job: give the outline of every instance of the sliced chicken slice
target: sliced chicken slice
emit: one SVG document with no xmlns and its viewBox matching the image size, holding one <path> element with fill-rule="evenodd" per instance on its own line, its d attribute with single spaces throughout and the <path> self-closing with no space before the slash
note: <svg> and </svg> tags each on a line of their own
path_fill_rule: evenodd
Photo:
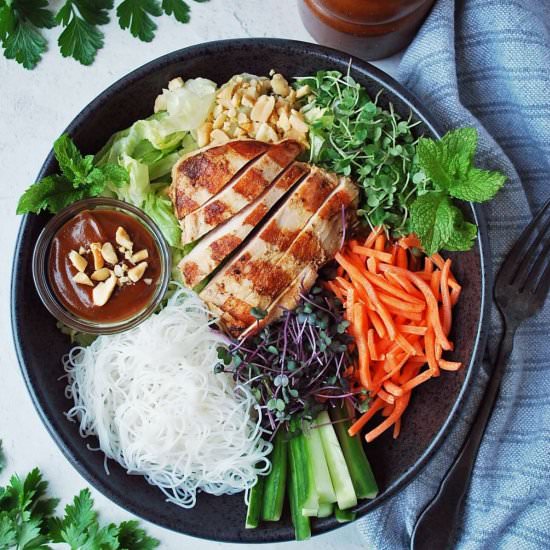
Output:
<svg viewBox="0 0 550 550">
<path fill-rule="evenodd" d="M 185 284 L 190 287 L 194 287 L 214 271 L 226 257 L 236 249 L 291 187 L 308 174 L 310 167 L 305 163 L 293 162 L 257 200 L 245 208 L 238 214 L 213 230 L 200 240 L 193 250 L 183 258 L 179 265 Z"/>
<path fill-rule="evenodd" d="M 256 321 L 250 312 L 252 308 L 267 310 L 283 292 L 293 286 L 301 274 L 308 273 L 308 266 L 315 271 L 334 256 L 339 248 L 344 228 L 345 220 L 342 215 L 342 210 L 351 207 L 355 208 L 358 193 L 357 189 L 349 179 L 343 177 L 337 186 L 314 215 L 309 220 L 303 229 L 283 248 L 273 247 L 274 253 L 265 255 L 266 246 L 264 237 L 271 223 L 255 237 L 243 250 L 238 258 L 219 272 L 200 294 L 214 312 L 220 315 L 221 321 L 230 334 L 238 336 Z M 285 229 L 279 225 L 277 231 L 280 236 L 276 241 L 280 244 L 285 241 Z M 282 254 L 275 251 L 283 250 Z"/>
<path fill-rule="evenodd" d="M 217 193 L 242 169 L 250 162 L 268 150 L 269 144 L 253 140 L 236 140 L 220 145 L 207 147 L 183 157 L 175 164 L 172 170 L 172 184 L 170 190 L 170 196 L 175 208 L 176 217 L 180 219 L 198 208 Z"/>
<path fill-rule="evenodd" d="M 317 269 L 311 265 L 307 265 L 301 273 L 294 280 L 272 303 L 266 311 L 265 317 L 260 320 L 257 320 L 246 328 L 238 337 L 244 339 L 260 330 L 265 326 L 282 316 L 285 310 L 293 311 L 296 308 L 300 300 L 301 295 L 308 292 L 313 286 L 318 276 Z"/>
<path fill-rule="evenodd" d="M 267 152 L 245 168 L 243 172 L 234 179 L 211 199 L 200 207 L 183 218 L 180 222 L 182 229 L 182 240 L 184 244 L 193 242 L 236 214 L 260 196 L 271 183 L 288 165 L 292 163 L 302 150 L 302 146 L 294 140 L 286 140 L 271 146 Z"/>
<path fill-rule="evenodd" d="M 257 236 L 246 245 L 238 259 L 234 260 L 232 264 L 232 270 L 239 270 L 243 262 L 249 257 L 254 257 L 256 261 L 271 265 L 276 264 L 305 226 L 310 218 L 314 215 L 338 184 L 339 180 L 336 176 L 312 166 L 310 173 L 295 187 L 291 193 L 266 223 Z M 243 293 L 242 285 L 247 283 L 234 278 L 228 278 L 224 276 L 228 292 Z M 221 273 L 229 272 L 226 267 Z"/>
</svg>

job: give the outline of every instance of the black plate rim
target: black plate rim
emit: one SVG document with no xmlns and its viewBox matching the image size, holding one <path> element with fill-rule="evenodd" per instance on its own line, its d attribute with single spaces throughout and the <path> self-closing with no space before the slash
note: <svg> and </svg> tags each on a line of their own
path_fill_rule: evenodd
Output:
<svg viewBox="0 0 550 550">
<path fill-rule="evenodd" d="M 171 52 L 142 65 L 119 79 L 103 91 L 76 116 L 64 131 L 70 134 L 84 123 L 89 113 L 94 111 L 106 97 L 116 93 L 126 85 L 162 65 L 187 58 L 210 49 L 217 50 L 228 46 L 246 49 L 247 46 L 264 47 L 297 48 L 304 47 L 326 57 L 328 62 L 336 57 L 360 68 L 362 72 L 409 106 L 417 118 L 421 119 L 438 138 L 444 133 L 424 111 L 418 98 L 388 74 L 367 62 L 337 50 L 308 42 L 275 38 L 238 38 L 201 43 Z M 373 501 L 369 501 L 357 508 L 357 519 L 378 507 L 407 486 L 426 466 L 448 436 L 458 412 L 468 400 L 485 349 L 488 333 L 487 322 L 490 305 L 489 290 L 493 284 L 486 221 L 480 205 L 470 204 L 473 218 L 479 228 L 476 244 L 480 259 L 481 293 L 476 335 L 467 372 L 460 391 L 447 417 L 439 430 L 417 461 L 395 481 L 391 487 Z M 69 445 L 55 429 L 31 381 L 24 359 L 24 353 L 16 327 L 16 303 L 14 298 L 18 284 L 19 254 L 30 219 L 30 215 L 25 215 L 21 222 L 16 241 L 11 277 L 10 298 L 10 317 L 14 345 L 19 365 L 33 404 L 48 432 L 71 465 L 95 488 L 117 505 L 139 517 L 162 527 L 194 537 L 223 542 L 243 542 L 229 535 L 213 539 L 199 532 L 189 533 L 180 531 L 160 520 L 147 514 L 143 514 L 140 509 L 118 498 L 102 480 L 87 469 L 86 465 L 75 457 Z M 341 526 L 332 517 L 332 521 L 324 521 L 312 531 L 312 536 L 333 530 Z M 43 178 L 54 156 L 52 148 L 41 167 L 36 180 Z M 284 542 L 293 539 L 286 537 L 277 537 L 274 531 L 272 539 L 260 538 L 256 541 L 246 541 L 252 543 Z"/>
</svg>

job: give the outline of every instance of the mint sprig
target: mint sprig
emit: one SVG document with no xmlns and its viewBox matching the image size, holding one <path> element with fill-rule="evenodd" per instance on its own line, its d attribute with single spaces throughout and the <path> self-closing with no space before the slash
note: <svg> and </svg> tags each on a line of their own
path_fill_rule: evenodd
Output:
<svg viewBox="0 0 550 550">
<path fill-rule="evenodd" d="M 441 249 L 457 251 L 470 249 L 477 234 L 476 226 L 466 221 L 461 211 L 453 202 L 452 198 L 479 203 L 491 200 L 506 181 L 506 176 L 496 171 L 477 169 L 473 164 L 477 143 L 477 131 L 473 128 L 462 128 L 448 132 L 440 141 L 422 137 L 417 144 L 418 166 L 433 188 L 418 196 L 410 205 L 410 228 L 420 239 L 425 252 L 430 255 Z"/>
<path fill-rule="evenodd" d="M 125 169 L 115 164 L 107 164 L 100 166 L 95 166 L 92 154 L 83 156 L 67 134 L 63 134 L 54 144 L 54 152 L 62 173 L 48 176 L 30 186 L 19 199 L 16 214 L 38 213 L 44 210 L 54 213 L 78 200 L 101 195 L 108 184 L 119 186 L 127 182 L 129 177 Z"/>
</svg>

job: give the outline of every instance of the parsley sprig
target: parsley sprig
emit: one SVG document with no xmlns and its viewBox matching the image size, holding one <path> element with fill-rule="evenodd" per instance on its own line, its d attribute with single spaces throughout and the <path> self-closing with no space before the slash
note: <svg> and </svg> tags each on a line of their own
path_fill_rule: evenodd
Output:
<svg viewBox="0 0 550 550">
<path fill-rule="evenodd" d="M 29 187 L 20 198 L 17 208 L 17 214 L 31 213 L 38 213 L 44 210 L 54 213 L 78 200 L 101 195 L 109 184 L 119 187 L 128 181 L 129 176 L 126 170 L 118 165 L 107 163 L 101 166 L 95 166 L 93 155 L 83 156 L 66 133 L 54 142 L 54 152 L 62 173 L 47 176 Z"/>
<path fill-rule="evenodd" d="M 8 486 L 0 488 L 0 549 L 35 550 L 49 550 L 48 543 L 65 543 L 72 550 L 152 550 L 159 545 L 159 541 L 147 535 L 137 521 L 126 521 L 117 525 L 113 523 L 101 526 L 90 491 L 85 489 L 75 496 L 72 502 L 65 507 L 64 517 L 56 517 L 55 512 L 60 499 L 47 497 L 47 483 L 37 467 L 23 479 L 16 475 L 11 476 Z"/>
<path fill-rule="evenodd" d="M 58 38 L 58 43 L 61 54 L 65 57 L 72 57 L 84 65 L 90 65 L 95 59 L 97 52 L 104 44 L 104 35 L 99 27 L 109 22 L 109 13 L 114 7 L 114 0 L 66 0 L 55 16 L 49 8 L 49 0 L 0 0 L 0 42 L 6 58 L 15 60 L 27 69 L 33 69 L 41 59 L 47 48 L 47 42 L 41 30 L 59 25 L 63 28 Z M 150 42 L 154 37 L 157 26 L 153 19 L 164 14 L 174 17 L 178 22 L 187 23 L 190 17 L 190 6 L 183 0 L 122 0 L 115 9 L 121 29 L 129 29 L 132 35 L 143 41 Z M 199 3 L 208 0 L 194 0 Z"/>
</svg>

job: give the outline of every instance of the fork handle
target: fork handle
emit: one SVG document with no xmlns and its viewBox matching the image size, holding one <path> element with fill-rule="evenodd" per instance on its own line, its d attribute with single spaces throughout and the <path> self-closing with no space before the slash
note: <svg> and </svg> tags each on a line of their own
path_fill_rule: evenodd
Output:
<svg viewBox="0 0 550 550">
<path fill-rule="evenodd" d="M 497 397 L 505 366 L 512 351 L 516 327 L 506 328 L 501 339 L 497 356 L 488 385 L 481 404 L 466 440 L 459 454 L 445 476 L 436 495 L 424 510 L 416 522 L 411 538 L 411 550 L 446 550 L 452 548 L 456 526 L 459 522 L 463 502 L 467 492 L 471 475 L 481 441 Z"/>
</svg>

